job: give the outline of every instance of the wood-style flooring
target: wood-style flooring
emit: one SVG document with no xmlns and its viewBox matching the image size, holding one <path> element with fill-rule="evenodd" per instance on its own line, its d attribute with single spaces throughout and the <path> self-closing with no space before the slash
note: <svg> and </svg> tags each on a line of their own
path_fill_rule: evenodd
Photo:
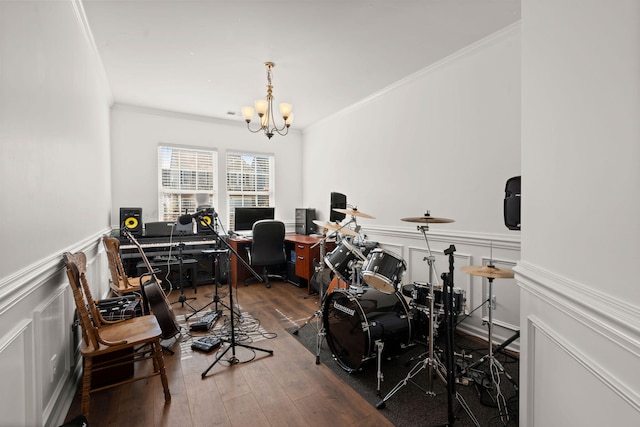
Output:
<svg viewBox="0 0 640 427">
<path fill-rule="evenodd" d="M 251 338 L 239 342 L 274 352 L 253 351 L 239 346 L 234 347 L 238 363 L 228 363 L 234 352 L 230 349 L 211 369 L 203 379 L 202 374 L 216 360 L 217 352 L 203 353 L 191 350 L 188 328 L 184 328 L 182 337 L 178 340 L 165 341 L 176 354 L 164 356 L 172 399 L 170 403 L 165 404 L 161 383 L 158 377 L 129 384 L 96 393 L 91 398 L 89 421 L 90 427 L 111 426 L 183 426 L 325 426 L 329 425 L 350 426 L 388 426 L 392 425 L 380 412 L 344 383 L 325 365 L 315 363 L 316 357 L 299 344 L 285 329 L 302 324 L 319 308 L 318 295 L 308 296 L 307 291 L 288 283 L 272 282 L 271 288 L 266 288 L 264 284 L 252 283 L 248 286 L 239 286 L 232 298 L 248 316 L 239 326 L 241 333 Z M 187 300 L 190 305 L 199 308 L 212 301 L 216 288 L 212 285 L 200 286 L 195 294 L 191 288 L 185 288 L 186 297 L 196 296 L 198 300 Z M 179 302 L 171 305 L 178 319 L 193 312 L 189 307 Z M 80 414 L 79 390 L 67 415 L 67 421 Z M 222 302 L 229 303 L 229 287 L 225 285 L 217 289 Z M 226 322 L 223 317 L 210 332 L 192 333 L 194 338 L 211 333 Z M 169 302 L 179 301 L 179 291 L 174 290 L 168 297 Z M 218 304 L 227 319 L 231 311 Z M 211 304 L 202 314 L 215 306 Z"/>
</svg>

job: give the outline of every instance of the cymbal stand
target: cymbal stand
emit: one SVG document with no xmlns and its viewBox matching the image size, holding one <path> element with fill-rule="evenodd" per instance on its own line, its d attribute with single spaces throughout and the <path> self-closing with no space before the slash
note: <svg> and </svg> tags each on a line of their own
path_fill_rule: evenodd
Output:
<svg viewBox="0 0 640 427">
<path fill-rule="evenodd" d="M 434 324 L 436 320 L 436 316 L 434 306 L 434 279 L 437 283 L 437 273 L 435 265 L 435 258 L 431 251 L 426 232 L 428 229 L 428 225 L 423 225 L 416 228 L 422 232 L 426 243 L 428 255 L 424 259 L 428 264 L 428 275 L 429 279 L 428 284 L 428 294 L 429 306 L 428 310 L 429 320 L 428 354 L 411 369 L 405 378 L 400 381 L 383 399 L 376 404 L 376 408 L 380 409 L 385 407 L 387 401 L 414 377 L 424 369 L 428 367 L 428 389 L 425 391 L 428 396 L 435 396 L 433 389 L 433 374 L 434 370 L 441 380 L 446 383 L 446 380 L 441 372 L 444 368 L 434 351 Z"/>
</svg>

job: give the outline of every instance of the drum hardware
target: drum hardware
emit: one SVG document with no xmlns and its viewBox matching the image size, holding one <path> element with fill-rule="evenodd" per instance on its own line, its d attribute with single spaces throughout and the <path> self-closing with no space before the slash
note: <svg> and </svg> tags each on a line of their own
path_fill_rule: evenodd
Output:
<svg viewBox="0 0 640 427">
<path fill-rule="evenodd" d="M 316 365 L 320 364 L 320 353 L 322 341 L 324 340 L 325 332 L 322 323 L 322 308 L 318 309 L 306 319 L 305 323 L 293 332 L 294 335 L 298 335 L 299 331 L 310 323 L 315 319 L 315 327 L 317 334 L 316 359 Z M 320 244 L 320 259 L 324 261 L 326 250 L 326 240 L 330 237 L 323 232 L 323 237 L 319 242 L 314 244 L 312 248 Z M 315 270 L 323 279 L 325 264 L 321 261 L 316 265 Z M 323 284 L 320 284 L 319 288 L 319 292 L 320 307 L 322 307 L 322 302 L 324 301 L 325 295 L 323 292 Z M 319 224 L 314 219 L 314 223 Z M 328 287 L 327 291 L 329 291 Z"/>
<path fill-rule="evenodd" d="M 484 277 L 488 279 L 489 286 L 488 309 L 488 341 L 489 345 L 488 354 L 479 359 L 466 369 L 470 369 L 488 360 L 489 364 L 490 378 L 490 384 L 491 388 L 495 389 L 495 400 L 498 406 L 501 420 L 504 424 L 508 423 L 510 417 L 508 411 L 506 401 L 500 389 L 500 374 L 504 374 L 507 379 L 512 383 L 517 391 L 517 386 L 514 381 L 494 355 L 493 344 L 493 280 L 497 278 L 514 278 L 514 272 L 509 269 L 501 269 L 494 266 L 491 259 L 489 265 L 477 266 L 468 266 L 462 267 L 462 271 L 470 275 Z M 505 342 L 500 349 L 505 347 L 519 336 L 519 332 Z"/>
<path fill-rule="evenodd" d="M 427 255 L 425 259 L 428 265 L 428 276 L 429 280 L 427 284 L 428 293 L 427 298 L 429 304 L 428 311 L 429 322 L 428 345 L 428 352 L 427 357 L 425 357 L 410 370 L 406 377 L 402 380 L 379 402 L 375 405 L 378 409 L 385 408 L 387 400 L 393 396 L 398 390 L 404 386 L 415 376 L 424 369 L 428 368 L 428 389 L 425 393 L 430 396 L 434 396 L 433 387 L 433 377 L 434 369 L 443 382 L 446 382 L 442 374 L 442 365 L 434 351 L 434 326 L 437 318 L 435 314 L 434 305 L 434 295 L 433 291 L 434 287 L 440 285 L 433 282 L 437 280 L 437 273 L 435 265 L 435 258 L 431 251 L 426 232 L 429 222 L 425 222 L 425 226 L 418 226 L 418 230 L 422 231 L 425 241 L 427 249 Z M 412 220 L 411 222 L 417 222 Z"/>
</svg>

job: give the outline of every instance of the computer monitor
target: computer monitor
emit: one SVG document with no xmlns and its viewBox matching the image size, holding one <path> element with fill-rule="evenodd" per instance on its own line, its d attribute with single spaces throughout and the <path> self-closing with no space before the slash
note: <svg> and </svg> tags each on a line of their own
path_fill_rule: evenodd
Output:
<svg viewBox="0 0 640 427">
<path fill-rule="evenodd" d="M 236 232 L 243 231 L 248 231 L 252 230 L 253 224 L 257 221 L 267 219 L 275 219 L 275 207 L 236 207 L 234 211 L 235 215 L 234 219 L 235 223 L 234 228 Z"/>
</svg>

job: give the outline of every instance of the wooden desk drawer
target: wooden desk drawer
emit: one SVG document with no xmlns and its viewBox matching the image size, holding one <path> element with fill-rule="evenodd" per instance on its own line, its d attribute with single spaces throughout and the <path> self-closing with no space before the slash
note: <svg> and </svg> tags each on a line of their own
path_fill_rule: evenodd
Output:
<svg viewBox="0 0 640 427">
<path fill-rule="evenodd" d="M 313 266 L 311 261 L 312 257 L 310 246 L 309 244 L 296 243 L 295 247 L 296 257 L 296 264 L 295 271 L 297 276 L 305 279 L 309 281 L 312 275 L 312 270 Z"/>
</svg>

